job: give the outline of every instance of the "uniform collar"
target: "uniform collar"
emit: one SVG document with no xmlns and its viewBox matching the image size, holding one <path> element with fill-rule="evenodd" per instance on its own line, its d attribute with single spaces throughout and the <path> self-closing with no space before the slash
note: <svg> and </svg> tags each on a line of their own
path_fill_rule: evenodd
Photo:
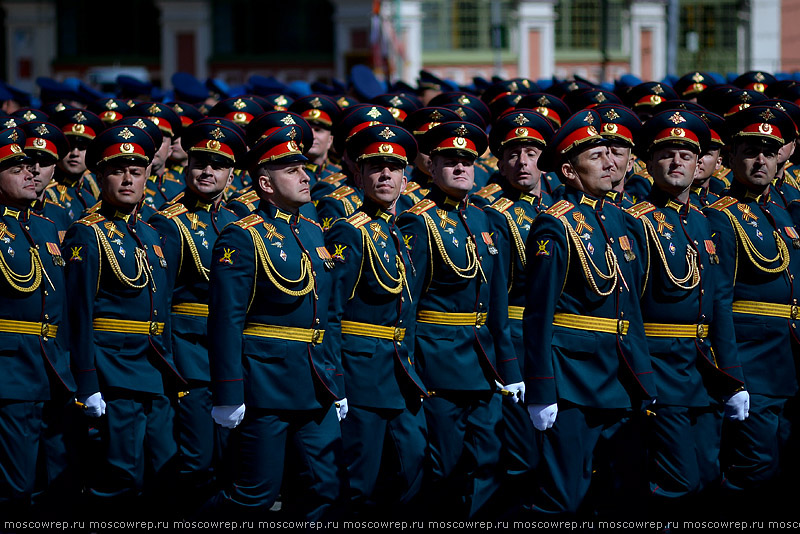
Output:
<svg viewBox="0 0 800 534">
<path fill-rule="evenodd" d="M 183 198 L 181 200 L 185 207 L 192 211 L 201 211 L 214 212 L 218 210 L 213 203 L 210 203 L 205 200 L 198 197 L 187 188 L 184 192 Z"/>
<path fill-rule="evenodd" d="M 660 208 L 672 209 L 673 210 L 680 214 L 686 214 L 689 209 L 689 203 L 682 203 L 656 186 L 653 186 L 647 198 L 648 201 Z"/>
<path fill-rule="evenodd" d="M 448 195 L 435 185 L 431 185 L 431 189 L 428 197 L 435 202 L 437 206 L 447 211 L 452 211 L 456 210 L 463 211 L 469 204 L 469 198 L 468 194 L 464 199 L 457 199 Z"/>
<path fill-rule="evenodd" d="M 0 206 L 0 215 L 4 216 L 12 217 L 22 222 L 26 221 L 29 216 L 29 208 L 21 209 L 16 208 L 7 206 Z"/>
<path fill-rule="evenodd" d="M 751 191 L 738 181 L 734 181 L 731 185 L 728 191 L 729 195 L 737 199 L 738 201 L 747 203 L 750 202 L 754 202 L 758 204 L 766 204 L 769 200 L 769 187 L 764 194 L 755 193 Z"/>
<path fill-rule="evenodd" d="M 126 213 L 103 201 L 98 211 L 102 215 L 109 220 L 119 220 L 128 223 L 136 222 L 132 212 Z"/>
<path fill-rule="evenodd" d="M 365 195 L 364 202 L 359 210 L 362 211 L 368 215 L 373 219 L 377 219 L 379 218 L 385 220 L 388 224 L 393 224 L 394 216 L 367 197 Z"/>
<path fill-rule="evenodd" d="M 282 220 L 288 224 L 296 224 L 299 218 L 299 211 L 297 215 L 295 215 L 278 207 L 269 201 L 261 200 L 259 203 L 259 210 L 266 214 L 269 219 L 276 220 Z"/>
<path fill-rule="evenodd" d="M 565 186 L 566 188 L 565 196 L 575 205 L 585 205 L 596 211 L 602 210 L 604 201 L 604 199 L 595 197 L 587 193 L 577 190 L 570 186 Z"/>
</svg>

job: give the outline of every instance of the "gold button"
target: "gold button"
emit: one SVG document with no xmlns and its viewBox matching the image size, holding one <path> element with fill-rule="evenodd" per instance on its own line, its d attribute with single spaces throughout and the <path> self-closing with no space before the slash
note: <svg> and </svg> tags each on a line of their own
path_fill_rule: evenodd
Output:
<svg viewBox="0 0 800 534">
<path fill-rule="evenodd" d="M 704 289 L 701 289 L 700 292 L 701 295 L 704 295 Z"/>
<path fill-rule="evenodd" d="M 606 216 L 605 218 L 605 215 L 601 215 L 600 218 L 601 216 L 601 220 L 605 220 Z"/>
<path fill-rule="evenodd" d="M 158 312 L 157 310 L 154 310 L 154 316 L 157 316 Z"/>
<path fill-rule="evenodd" d="M 49 320 L 49 314 L 45 314 L 44 316 L 45 320 Z"/>
</svg>

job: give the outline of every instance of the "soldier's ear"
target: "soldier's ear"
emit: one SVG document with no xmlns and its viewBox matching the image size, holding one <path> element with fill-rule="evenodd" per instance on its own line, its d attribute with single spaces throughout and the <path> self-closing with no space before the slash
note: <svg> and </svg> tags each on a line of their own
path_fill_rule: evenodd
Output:
<svg viewBox="0 0 800 534">
<path fill-rule="evenodd" d="M 561 164 L 561 172 L 565 179 L 572 181 L 577 181 L 579 176 L 577 172 L 574 168 L 571 162 L 567 161 Z"/>
<path fill-rule="evenodd" d="M 258 175 L 258 184 L 260 189 L 264 192 L 268 194 L 274 193 L 274 190 L 272 186 L 271 179 L 267 171 L 262 171 L 262 173 Z"/>
</svg>

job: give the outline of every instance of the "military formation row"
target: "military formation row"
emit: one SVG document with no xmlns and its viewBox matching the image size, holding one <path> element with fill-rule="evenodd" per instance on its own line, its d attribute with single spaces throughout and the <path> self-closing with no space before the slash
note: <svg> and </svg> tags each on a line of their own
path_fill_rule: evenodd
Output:
<svg viewBox="0 0 800 534">
<path fill-rule="evenodd" d="M 260 517 L 280 501 L 282 513 L 314 520 L 345 516 L 497 517 L 546 514 L 615 516 L 677 512 L 683 517 L 737 516 L 788 511 L 777 489 L 797 472 L 787 455 L 798 385 L 794 360 L 798 306 L 793 281 L 800 267 L 799 198 L 791 162 L 800 123 L 800 87 L 754 71 L 737 79 L 739 87 L 712 84 L 708 75 L 693 71 L 673 86 L 646 82 L 614 93 L 579 80 L 557 83 L 543 93 L 528 79 L 497 81 L 479 95 L 442 91 L 429 75 L 414 92 L 386 93 L 361 104 L 346 96 L 245 96 L 213 102 L 141 102 L 107 98 L 83 108 L 59 100 L 4 116 L 0 139 L 0 336 L 6 361 L 0 383 L 0 507 L 8 516 L 36 513 L 125 518 L 134 510 L 175 517 Z"/>
</svg>

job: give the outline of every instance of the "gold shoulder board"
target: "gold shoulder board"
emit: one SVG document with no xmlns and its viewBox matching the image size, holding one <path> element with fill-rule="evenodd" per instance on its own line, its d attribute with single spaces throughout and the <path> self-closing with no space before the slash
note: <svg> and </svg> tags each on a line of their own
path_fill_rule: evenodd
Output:
<svg viewBox="0 0 800 534">
<path fill-rule="evenodd" d="M 490 207 L 500 212 L 501 213 L 505 213 L 511 206 L 515 203 L 509 199 L 505 198 L 500 198 L 492 204 Z"/>
<path fill-rule="evenodd" d="M 657 208 L 651 202 L 643 201 L 625 210 L 630 215 L 637 219 L 641 218 L 642 216 L 655 210 Z"/>
<path fill-rule="evenodd" d="M 158 212 L 168 219 L 172 219 L 178 216 L 183 213 L 186 213 L 188 210 L 183 204 L 179 203 L 174 203 L 168 207 Z"/>
<path fill-rule="evenodd" d="M 407 211 L 416 215 L 422 215 L 422 214 L 435 206 L 435 202 L 429 199 L 424 199 L 418 202 Z"/>
<path fill-rule="evenodd" d="M 365 213 L 360 211 L 355 213 L 346 219 L 346 221 L 355 227 L 360 228 L 370 222 L 371 218 Z"/>
<path fill-rule="evenodd" d="M 487 198 L 496 193 L 502 190 L 501 186 L 495 183 L 489 184 L 484 187 L 475 194 L 483 198 Z"/>
<path fill-rule="evenodd" d="M 555 204 L 548 209 L 545 213 L 554 217 L 558 218 L 564 215 L 573 209 L 574 205 L 570 202 L 566 200 L 561 200 Z"/>
<path fill-rule="evenodd" d="M 346 175 L 342 173 L 338 172 L 328 176 L 321 181 L 323 182 L 333 184 L 337 184 L 342 181 L 346 179 Z"/>
<path fill-rule="evenodd" d="M 326 196 L 334 198 L 340 200 L 345 197 L 355 192 L 353 188 L 349 186 L 342 186 L 337 189 L 331 193 Z"/>
<path fill-rule="evenodd" d="M 728 208 L 738 202 L 735 198 L 728 196 L 724 196 L 707 207 L 715 209 L 721 211 Z"/>
<path fill-rule="evenodd" d="M 77 222 L 83 224 L 87 226 L 92 226 L 106 219 L 101 214 L 95 213 L 91 213 L 86 216 L 78 220 Z"/>
<path fill-rule="evenodd" d="M 265 221 L 257 214 L 251 214 L 242 219 L 232 223 L 244 229 L 246 229 L 257 225 Z"/>
</svg>

